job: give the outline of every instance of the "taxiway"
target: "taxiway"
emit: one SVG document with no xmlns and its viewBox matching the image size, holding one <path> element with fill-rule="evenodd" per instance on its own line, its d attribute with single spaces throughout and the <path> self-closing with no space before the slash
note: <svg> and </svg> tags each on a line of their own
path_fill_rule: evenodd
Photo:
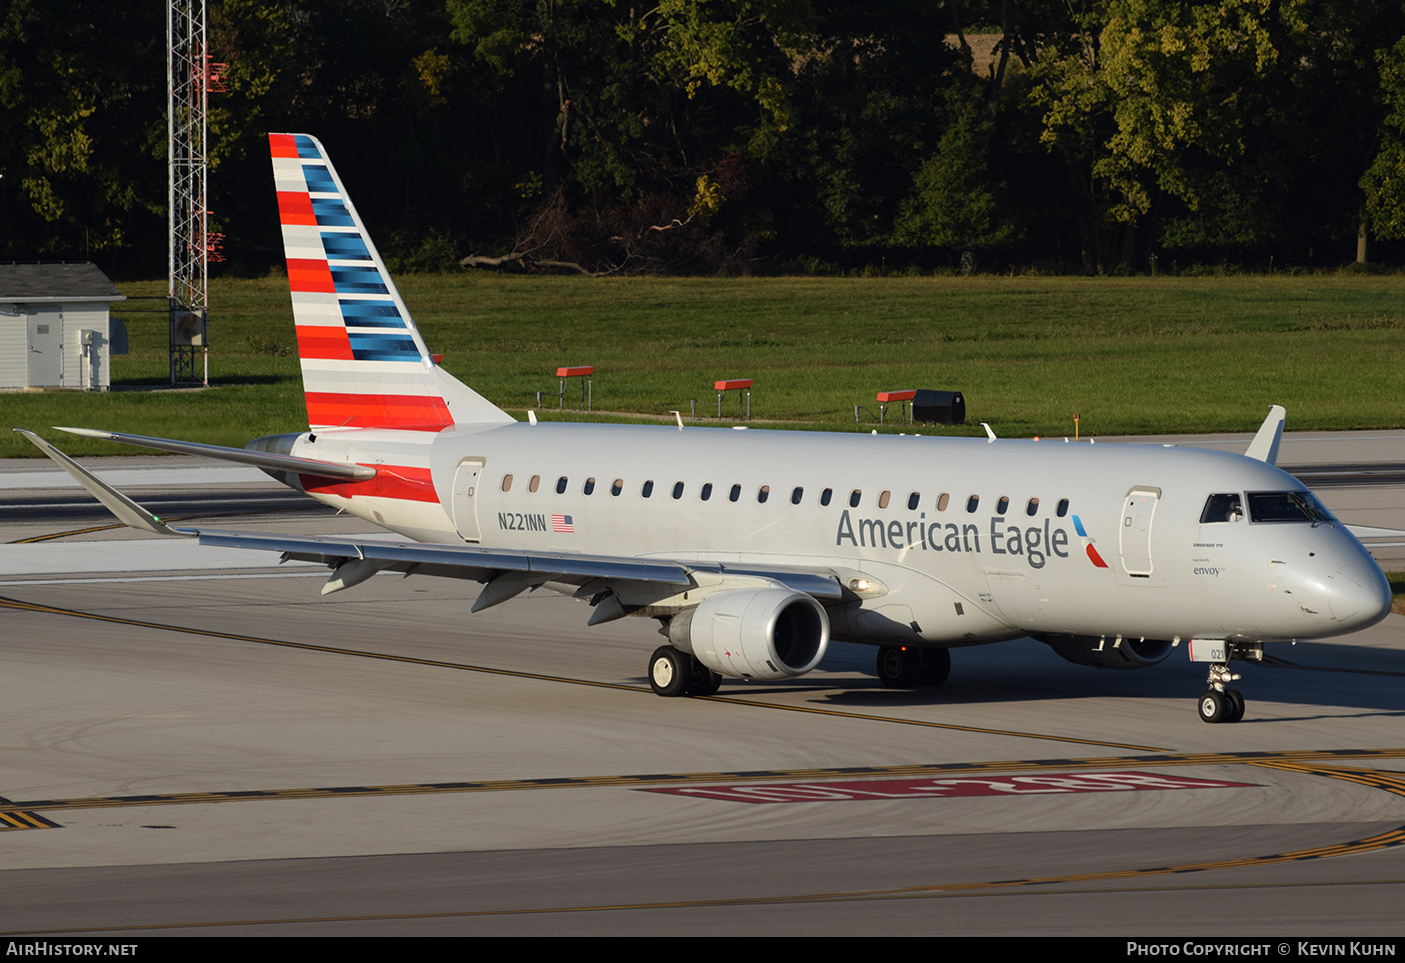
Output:
<svg viewBox="0 0 1405 963">
<path fill-rule="evenodd" d="M 1205 671 L 1177 657 L 1145 672 L 1098 672 L 1069 664 L 1028 640 L 956 652 L 951 681 L 940 690 L 885 691 L 871 675 L 872 650 L 837 644 L 818 672 L 784 684 L 726 684 L 716 698 L 663 700 L 651 694 L 642 669 L 659 636 L 645 619 L 587 628 L 582 604 L 541 591 L 469 616 L 476 583 L 385 576 L 323 599 L 318 569 L 119 530 L 46 461 L 0 462 L 0 797 L 0 933 L 49 935 L 274 934 L 1224 935 L 1400 935 L 1405 876 L 1405 615 L 1348 638 L 1274 649 L 1285 665 L 1240 667 L 1250 714 L 1237 726 L 1204 726 L 1193 711 Z M 175 457 L 98 460 L 110 478 L 166 517 L 227 513 L 221 527 L 321 533 L 365 530 L 248 472 Z M 1368 542 L 1387 568 L 1405 568 L 1405 432 L 1286 435 L 1279 463 L 1324 479 L 1317 491 L 1343 521 L 1382 530 Z M 1243 449 L 1247 435 L 1199 440 Z M 1119 788 L 1089 776 L 1126 773 Z"/>
</svg>

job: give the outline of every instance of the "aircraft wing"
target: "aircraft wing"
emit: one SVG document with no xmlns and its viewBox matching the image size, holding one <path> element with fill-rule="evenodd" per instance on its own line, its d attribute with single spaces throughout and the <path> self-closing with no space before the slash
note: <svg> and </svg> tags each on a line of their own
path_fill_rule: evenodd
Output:
<svg viewBox="0 0 1405 963">
<path fill-rule="evenodd" d="M 502 584 L 474 607 L 475 612 L 512 596 L 496 597 L 509 587 L 518 591 L 550 582 L 602 588 L 622 582 L 639 583 L 667 589 L 669 594 L 696 585 L 694 574 L 701 573 L 774 581 L 817 598 L 839 600 L 843 594 L 837 575 L 780 566 L 759 567 L 721 563 L 492 548 L 469 545 L 449 545 L 341 536 L 300 536 L 217 530 L 176 529 L 178 534 L 194 533 L 202 545 L 281 552 L 283 559 L 325 564 L 335 571 L 323 591 L 324 595 L 352 585 L 380 571 L 448 577 Z"/>
<path fill-rule="evenodd" d="M 204 545 L 280 552 L 285 559 L 337 566 L 357 559 L 386 563 L 376 569 L 481 580 L 510 571 L 565 580 L 617 579 L 685 586 L 690 582 L 686 568 L 674 562 L 604 556 L 494 549 L 468 545 L 446 545 L 341 536 L 304 536 L 201 529 L 187 529 Z"/>
<path fill-rule="evenodd" d="M 322 594 L 353 586 L 383 570 L 473 580 L 488 583 L 473 607 L 476 612 L 549 582 L 578 586 L 584 595 L 597 595 L 622 583 L 651 586 L 666 596 L 695 585 L 694 572 L 773 581 L 820 599 L 837 600 L 843 597 L 839 573 L 775 566 L 755 567 L 708 562 L 490 548 L 473 545 L 450 545 L 343 536 L 303 536 L 203 529 L 168 524 L 32 432 L 16 428 L 85 488 L 127 526 L 155 534 L 197 538 L 201 544 L 279 552 L 283 559 L 323 563 L 333 570 Z"/>
</svg>

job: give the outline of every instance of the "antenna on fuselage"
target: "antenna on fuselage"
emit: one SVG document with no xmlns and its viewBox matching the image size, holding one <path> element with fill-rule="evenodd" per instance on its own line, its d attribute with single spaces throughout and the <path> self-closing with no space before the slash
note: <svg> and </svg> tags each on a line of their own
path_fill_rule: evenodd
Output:
<svg viewBox="0 0 1405 963">
<path fill-rule="evenodd" d="M 980 424 L 984 429 L 988 438 L 988 443 L 995 441 L 997 437 L 988 423 L 982 422 Z"/>
</svg>

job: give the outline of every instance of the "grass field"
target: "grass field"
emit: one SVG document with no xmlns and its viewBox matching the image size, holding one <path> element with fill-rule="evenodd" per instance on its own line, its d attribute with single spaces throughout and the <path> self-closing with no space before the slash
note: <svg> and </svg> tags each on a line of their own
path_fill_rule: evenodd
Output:
<svg viewBox="0 0 1405 963">
<path fill-rule="evenodd" d="M 970 435 L 986 420 L 1003 436 L 1071 435 L 1073 415 L 1080 414 L 1084 435 L 1253 430 L 1273 402 L 1287 406 L 1290 430 L 1397 427 L 1405 423 L 1405 277 L 1316 276 L 1193 279 L 959 278 L 586 279 L 474 274 L 402 278 L 402 293 L 432 351 L 445 353 L 445 368 L 520 417 L 538 390 L 557 391 L 556 366 L 594 363 L 596 410 L 654 417 L 715 401 L 714 379 L 753 377 L 753 417 L 760 423 L 866 432 L 853 422 L 855 403 L 874 409 L 877 391 L 921 387 L 961 390 L 966 400 Z M 286 281 L 271 278 L 211 283 L 211 390 L 3 393 L 0 403 L 8 426 L 80 425 L 241 446 L 250 437 L 306 427 Z M 165 315 L 125 313 L 132 351 L 113 362 L 114 383 L 159 388 L 168 380 Z M 132 450 L 69 437 L 62 443 L 76 454 L 128 453 Z M 38 454 L 18 436 L 3 431 L 0 457 Z M 164 294 L 164 281 L 121 285 L 128 296 Z"/>
</svg>

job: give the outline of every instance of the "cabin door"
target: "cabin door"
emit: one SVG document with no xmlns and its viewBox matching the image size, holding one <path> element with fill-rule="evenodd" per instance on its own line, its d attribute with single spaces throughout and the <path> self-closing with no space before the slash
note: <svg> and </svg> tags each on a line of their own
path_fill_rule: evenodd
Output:
<svg viewBox="0 0 1405 963">
<path fill-rule="evenodd" d="M 1152 574 L 1151 535 L 1154 515 L 1159 499 L 1160 489 L 1147 487 L 1135 487 L 1125 496 L 1120 527 L 1120 552 L 1124 573 L 1134 577 L 1148 577 Z"/>
<path fill-rule="evenodd" d="M 455 476 L 452 497 L 452 515 L 457 531 L 467 541 L 478 542 L 481 536 L 477 512 L 477 494 L 484 462 L 479 459 L 461 461 Z"/>
</svg>

